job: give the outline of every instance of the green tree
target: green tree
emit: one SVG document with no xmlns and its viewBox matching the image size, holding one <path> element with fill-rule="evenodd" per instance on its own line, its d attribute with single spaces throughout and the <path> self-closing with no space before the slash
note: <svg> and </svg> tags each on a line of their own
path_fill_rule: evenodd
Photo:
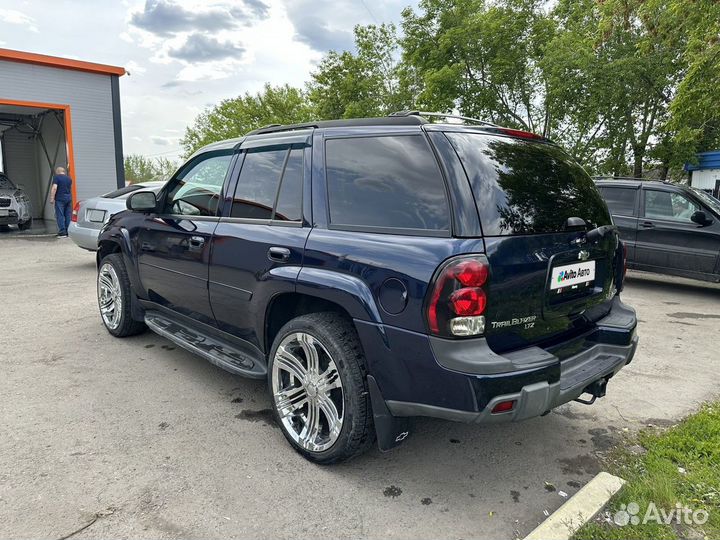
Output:
<svg viewBox="0 0 720 540">
<path fill-rule="evenodd" d="M 481 118 L 505 125 L 539 132 L 547 136 L 552 135 L 552 115 L 548 109 L 547 94 L 547 83 L 540 64 L 548 43 L 555 33 L 553 21 L 547 14 L 542 0 L 421 0 L 419 14 L 408 8 L 403 13 L 403 58 L 422 82 L 417 101 L 420 107 L 444 112 L 456 109 L 465 115 Z"/>
<path fill-rule="evenodd" d="M 274 87 L 266 83 L 262 91 L 255 94 L 246 93 L 236 98 L 223 100 L 217 105 L 202 112 L 186 130 L 180 142 L 186 157 L 203 146 L 217 141 L 241 136 L 254 129 L 270 124 L 288 124 L 299 123 L 311 120 L 314 115 L 305 94 L 302 90 L 286 85 Z"/>
<path fill-rule="evenodd" d="M 330 119 L 381 116 L 409 107 L 412 100 L 410 90 L 400 62 L 400 54 L 396 26 L 391 24 L 359 26 L 354 28 L 356 52 L 343 51 L 343 52 L 331 51 L 325 55 L 316 71 L 311 74 L 311 80 L 308 85 L 309 97 L 319 118 Z"/>
<path fill-rule="evenodd" d="M 161 157 L 153 159 L 137 154 L 131 154 L 124 157 L 124 168 L 126 181 L 132 184 L 157 180 L 165 180 L 169 178 L 177 168 L 177 164 L 173 161 L 165 157 Z"/>
</svg>

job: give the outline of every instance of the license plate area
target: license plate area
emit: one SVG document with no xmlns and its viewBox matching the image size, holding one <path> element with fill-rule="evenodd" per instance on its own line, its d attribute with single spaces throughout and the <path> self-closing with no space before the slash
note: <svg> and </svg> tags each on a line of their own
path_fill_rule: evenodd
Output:
<svg viewBox="0 0 720 540">
<path fill-rule="evenodd" d="M 105 216 L 105 210 L 89 209 L 86 215 L 88 221 L 100 223 L 104 222 Z"/>
<path fill-rule="evenodd" d="M 574 291 L 588 287 L 595 281 L 596 273 L 596 261 L 579 261 L 574 263 L 553 267 L 550 276 L 550 290 L 558 294 L 568 291 Z"/>
</svg>

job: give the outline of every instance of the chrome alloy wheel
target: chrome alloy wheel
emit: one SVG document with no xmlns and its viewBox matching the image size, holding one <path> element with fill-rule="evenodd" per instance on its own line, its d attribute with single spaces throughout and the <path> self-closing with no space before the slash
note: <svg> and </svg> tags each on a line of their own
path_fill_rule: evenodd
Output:
<svg viewBox="0 0 720 540">
<path fill-rule="evenodd" d="M 110 263 L 105 263 L 101 267 L 98 273 L 97 289 L 99 309 L 104 322 L 109 329 L 115 330 L 119 325 L 121 320 L 123 304 L 120 283 L 115 269 Z"/>
<path fill-rule="evenodd" d="M 306 333 L 298 332 L 286 336 L 276 350 L 271 376 L 273 397 L 281 421 L 285 430 L 295 442 L 308 451 L 321 452 L 331 447 L 337 439 L 342 429 L 344 412 L 344 399 L 342 383 L 335 363 L 325 347 L 318 340 Z"/>
</svg>

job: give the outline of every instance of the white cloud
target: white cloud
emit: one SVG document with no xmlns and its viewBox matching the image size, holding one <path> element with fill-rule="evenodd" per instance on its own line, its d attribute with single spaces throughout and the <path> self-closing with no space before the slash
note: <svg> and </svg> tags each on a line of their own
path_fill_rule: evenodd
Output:
<svg viewBox="0 0 720 540">
<path fill-rule="evenodd" d="M 133 60 L 128 60 L 124 65 L 127 72 L 132 75 L 141 75 L 147 72 L 147 69 L 137 62 Z"/>
<path fill-rule="evenodd" d="M 359 0 L 152 0 L 97 0 L 91 3 L 86 0 L 34 0 L 27 2 L 0 0 L 0 4 L 14 9 L 0 9 L 0 37 L 9 48 L 123 66 L 133 75 L 120 78 L 121 110 L 125 152 L 174 157 L 181 153 L 179 139 L 198 114 L 223 99 L 235 97 L 245 92 L 257 92 L 267 83 L 303 87 L 327 47 L 350 46 L 354 24 L 400 21 L 400 10 L 408 4 L 417 5 L 417 0 L 364 1 L 372 11 L 372 16 Z M 168 53 L 182 49 L 192 35 L 202 35 L 198 55 L 174 57 Z M 243 53 L 224 57 L 211 55 L 215 42 Z M 212 24 L 219 13 L 233 22 Z M 143 28 L 132 23 L 132 16 L 144 12 L 145 18 L 135 19 Z M 147 18 L 148 5 L 155 18 Z M 29 27 L 43 30 L 35 34 Z M 198 23 L 197 14 L 204 14 Z"/>
<path fill-rule="evenodd" d="M 20 11 L 9 9 L 0 9 L 0 22 L 8 24 L 19 25 L 34 33 L 38 33 L 39 31 L 34 18 Z"/>
</svg>

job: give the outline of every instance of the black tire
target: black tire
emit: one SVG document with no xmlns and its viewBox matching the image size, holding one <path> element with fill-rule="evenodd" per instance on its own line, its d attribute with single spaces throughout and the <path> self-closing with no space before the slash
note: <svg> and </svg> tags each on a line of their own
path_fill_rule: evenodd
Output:
<svg viewBox="0 0 720 540">
<path fill-rule="evenodd" d="M 375 434 L 372 411 L 367 383 L 367 368 L 365 359 L 357 333 L 351 322 L 339 314 L 330 312 L 323 312 L 300 316 L 292 320 L 282 327 L 275 339 L 269 356 L 268 375 L 268 383 L 275 420 L 286 438 L 293 448 L 311 462 L 327 465 L 342 462 L 362 454 L 372 446 L 375 440 Z M 342 386 L 343 417 L 341 430 L 332 446 L 322 451 L 309 451 L 295 441 L 280 418 L 273 391 L 273 367 L 275 363 L 278 348 L 285 339 L 296 333 L 308 334 L 323 346 L 335 364 Z"/>
<path fill-rule="evenodd" d="M 25 222 L 21 223 L 18 224 L 18 229 L 22 231 L 30 229 L 32 226 L 33 221 L 32 218 Z"/>
<path fill-rule="evenodd" d="M 0 224 L 0 232 L 6 232 L 10 231 L 10 226 L 6 224 Z"/>
<path fill-rule="evenodd" d="M 100 275 L 106 265 L 110 265 L 116 274 L 119 287 L 121 302 L 121 306 L 119 310 L 119 319 L 116 326 L 110 325 L 106 320 L 101 310 L 101 319 L 104 325 L 110 334 L 116 337 L 126 337 L 139 334 L 146 330 L 146 326 L 143 321 L 133 319 L 131 311 L 131 303 L 133 299 L 133 295 L 130 282 L 121 253 L 114 253 L 104 257 L 101 261 L 98 271 L 97 295 L 99 308 L 101 295 L 100 290 Z"/>
</svg>

